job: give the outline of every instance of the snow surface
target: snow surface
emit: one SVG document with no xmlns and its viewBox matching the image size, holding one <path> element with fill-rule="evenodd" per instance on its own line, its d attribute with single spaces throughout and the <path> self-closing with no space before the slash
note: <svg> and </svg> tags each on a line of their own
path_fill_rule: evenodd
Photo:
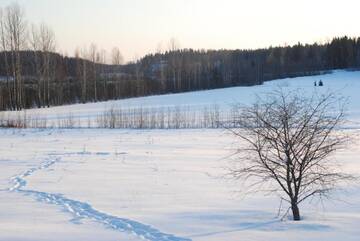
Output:
<svg viewBox="0 0 360 241">
<path fill-rule="evenodd" d="M 355 182 L 335 194 L 335 200 L 322 203 L 304 203 L 301 207 L 304 220 L 300 222 L 283 220 L 278 216 L 279 198 L 258 193 L 247 197 L 242 194 L 242 184 L 224 177 L 233 152 L 239 144 L 229 133 L 221 129 L 177 130 L 160 130 L 58 129 L 30 129 L 24 130 L 0 129 L 0 241 L 77 240 L 148 240 L 169 241 L 192 240 L 201 241 L 256 240 L 286 241 L 317 240 L 360 240 L 360 188 Z M 292 89 L 301 87 L 305 90 L 314 91 L 313 81 L 321 78 L 325 84 L 325 88 L 315 91 L 338 90 L 349 98 L 350 116 L 355 123 L 360 109 L 358 96 L 360 72 L 345 72 L 339 71 L 329 75 L 279 80 L 270 82 L 263 86 L 234 88 L 181 94 L 140 98 L 103 103 L 87 104 L 36 110 L 55 117 L 70 111 L 78 115 L 95 115 L 109 105 L 167 105 L 190 104 L 199 105 L 216 103 L 226 105 L 234 101 L 248 104 L 254 98 L 254 93 L 261 94 L 279 85 Z M 342 162 L 344 170 L 360 175 L 358 128 L 348 130 L 356 139 L 347 150 L 336 153 L 335 158 Z"/>
</svg>

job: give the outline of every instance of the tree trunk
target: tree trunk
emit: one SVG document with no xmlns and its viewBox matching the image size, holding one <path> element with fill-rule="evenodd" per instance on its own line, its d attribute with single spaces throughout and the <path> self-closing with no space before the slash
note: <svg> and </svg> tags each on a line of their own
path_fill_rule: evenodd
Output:
<svg viewBox="0 0 360 241">
<path fill-rule="evenodd" d="M 296 203 L 292 203 L 291 209 L 292 209 L 293 216 L 293 220 L 296 221 L 300 221 L 300 210 L 299 212 L 298 204 Z"/>
</svg>

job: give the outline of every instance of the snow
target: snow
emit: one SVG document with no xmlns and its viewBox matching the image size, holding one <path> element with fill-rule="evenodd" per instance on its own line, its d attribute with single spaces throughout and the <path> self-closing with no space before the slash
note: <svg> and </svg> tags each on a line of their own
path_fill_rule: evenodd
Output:
<svg viewBox="0 0 360 241">
<path fill-rule="evenodd" d="M 69 199 L 60 194 L 55 194 L 30 190 L 23 190 L 27 183 L 25 178 L 31 176 L 34 172 L 43 170 L 48 168 L 60 161 L 60 158 L 53 158 L 39 165 L 38 167 L 32 168 L 19 175 L 12 178 L 13 186 L 9 188 L 9 191 L 14 191 L 30 196 L 34 196 L 36 200 L 46 203 L 61 206 L 66 211 L 70 213 L 74 216 L 73 222 L 83 219 L 87 219 L 94 220 L 116 230 L 124 232 L 131 232 L 140 237 L 152 241 L 170 240 L 179 241 L 184 241 L 189 240 L 162 233 L 158 230 L 146 225 L 131 220 L 120 218 L 103 213 L 96 210 L 87 203 Z"/>
<path fill-rule="evenodd" d="M 231 155 L 240 143 L 224 130 L 216 129 L 156 130 L 64 129 L 0 129 L 0 241 L 77 240 L 146 240 L 169 241 L 192 240 L 196 241 L 261 240 L 281 241 L 286 240 L 302 241 L 309 240 L 359 240 L 360 210 L 360 187 L 354 182 L 334 194 L 334 200 L 321 203 L 305 203 L 300 206 L 304 219 L 300 222 L 293 222 L 287 219 L 283 220 L 278 215 L 279 199 L 275 197 L 257 193 L 250 196 L 242 195 L 242 183 L 226 178 L 226 168 L 233 159 Z M 360 72 L 349 72 L 337 71 L 329 75 L 288 79 L 267 82 L 264 86 L 232 88 L 172 95 L 147 97 L 126 100 L 33 110 L 55 118 L 70 111 L 76 115 L 96 116 L 106 106 L 117 104 L 130 106 L 143 105 L 204 105 L 216 103 L 225 106 L 232 102 L 250 103 L 256 94 L 264 93 L 279 85 L 291 89 L 301 88 L 314 91 L 313 81 L 321 78 L 325 84 L 324 88 L 315 91 L 340 90 L 343 95 L 349 97 L 349 115 L 355 123 L 358 119 L 359 99 L 357 92 L 359 86 Z M 346 150 L 340 151 L 335 156 L 343 165 L 343 170 L 360 175 L 358 128 L 348 130 L 356 139 Z M 282 215 L 288 208 L 282 207 Z"/>
</svg>

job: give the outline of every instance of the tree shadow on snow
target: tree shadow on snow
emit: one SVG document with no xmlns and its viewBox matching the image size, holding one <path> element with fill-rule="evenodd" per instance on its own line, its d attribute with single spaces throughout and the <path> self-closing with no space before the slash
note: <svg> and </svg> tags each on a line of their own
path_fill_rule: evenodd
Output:
<svg viewBox="0 0 360 241">
<path fill-rule="evenodd" d="M 195 234 L 188 236 L 191 238 L 211 236 L 213 235 L 253 230 L 268 232 L 273 231 L 281 232 L 291 230 L 314 231 L 320 231 L 320 232 L 329 230 L 331 227 L 327 225 L 317 223 L 314 221 L 305 220 L 298 222 L 287 220 L 283 221 L 278 217 L 274 217 L 274 213 L 260 211 L 238 210 L 232 211 L 207 212 L 193 213 L 183 213 L 175 216 L 183 222 L 193 226 L 192 230 Z M 206 232 L 206 230 L 214 230 L 211 232 Z M 204 230 L 203 234 L 200 230 Z M 194 226 L 194 223 L 199 225 Z"/>
</svg>

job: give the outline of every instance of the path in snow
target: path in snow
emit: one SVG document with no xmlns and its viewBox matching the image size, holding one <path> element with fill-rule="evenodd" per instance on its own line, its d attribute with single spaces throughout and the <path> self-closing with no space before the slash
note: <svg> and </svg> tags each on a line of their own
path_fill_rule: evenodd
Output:
<svg viewBox="0 0 360 241">
<path fill-rule="evenodd" d="M 44 162 L 37 167 L 32 168 L 12 178 L 13 186 L 7 190 L 18 192 L 26 195 L 35 197 L 39 201 L 50 204 L 54 204 L 60 206 L 66 211 L 72 214 L 75 218 L 71 221 L 78 221 L 82 219 L 87 219 L 95 221 L 105 225 L 107 227 L 123 232 L 127 232 L 150 241 L 191 241 L 191 239 L 178 237 L 171 234 L 162 233 L 162 232 L 150 226 L 131 220 L 110 215 L 99 211 L 93 208 L 90 204 L 66 198 L 61 194 L 55 194 L 31 190 L 23 190 L 27 183 L 25 178 L 31 176 L 34 172 L 46 169 L 60 161 L 60 158 L 53 158 L 55 159 L 50 159 Z"/>
</svg>

